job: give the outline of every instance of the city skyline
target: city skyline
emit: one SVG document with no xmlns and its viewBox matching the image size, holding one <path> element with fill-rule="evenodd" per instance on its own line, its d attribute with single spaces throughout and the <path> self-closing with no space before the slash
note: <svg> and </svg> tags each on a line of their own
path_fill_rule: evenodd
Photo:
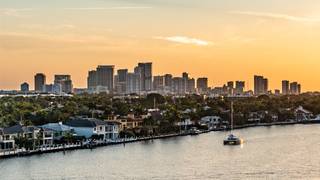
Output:
<svg viewBox="0 0 320 180">
<path fill-rule="evenodd" d="M 242 79 L 249 83 L 249 88 L 253 89 L 252 75 L 261 74 L 270 79 L 269 85 L 271 89 L 281 89 L 281 81 L 285 79 L 303 82 L 303 91 L 315 91 L 320 90 L 320 77 L 316 75 L 320 57 L 318 49 L 320 23 L 319 18 L 320 3 L 308 0 L 280 1 L 273 0 L 254 2 L 247 0 L 237 2 L 206 0 L 199 2 L 188 0 L 172 0 L 169 4 L 159 0 L 117 1 L 97 1 L 77 0 L 48 2 L 11 0 L 2 0 L 0 4 L 0 19 L 1 23 L 0 36 L 0 60 L 4 65 L 0 66 L 0 89 L 16 89 L 22 81 L 33 82 L 32 77 L 27 75 L 45 71 L 49 81 L 53 80 L 53 75 L 57 73 L 62 74 L 69 73 L 73 78 L 75 87 L 86 87 L 86 77 L 88 69 L 93 69 L 98 64 L 115 64 L 117 69 L 132 67 L 139 61 L 146 59 L 152 61 L 155 65 L 154 74 L 163 74 L 167 72 L 177 75 L 185 71 L 194 77 L 208 76 L 210 86 L 220 86 L 229 80 L 235 80 Z"/>
</svg>

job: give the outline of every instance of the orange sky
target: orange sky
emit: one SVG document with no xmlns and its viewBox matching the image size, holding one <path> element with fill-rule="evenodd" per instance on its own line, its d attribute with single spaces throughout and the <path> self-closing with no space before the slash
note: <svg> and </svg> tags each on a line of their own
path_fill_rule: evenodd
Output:
<svg viewBox="0 0 320 180">
<path fill-rule="evenodd" d="M 248 82 L 251 90 L 254 74 L 264 75 L 269 78 L 271 89 L 280 88 L 282 78 L 301 82 L 303 91 L 320 90 L 320 76 L 316 75 L 320 62 L 320 53 L 319 49 L 320 35 L 320 3 L 309 0 L 284 0 L 280 2 L 273 0 L 263 0 L 254 3 L 249 0 L 231 3 L 227 0 L 223 2 L 205 0 L 200 2 L 188 0 L 180 0 L 164 1 L 154 0 L 148 1 L 140 0 L 135 3 L 128 3 L 128 1 L 101 1 L 71 0 L 67 2 L 61 0 L 57 0 L 55 4 L 48 2 L 39 3 L 39 1 L 31 0 L 27 3 L 16 0 L 2 0 L 0 4 L 0 89 L 18 89 L 21 82 L 28 81 L 33 88 L 33 75 L 37 72 L 44 72 L 51 82 L 55 73 L 71 74 L 76 87 L 86 87 L 87 70 L 93 69 L 100 64 L 113 64 L 118 68 L 127 68 L 131 70 L 139 61 L 153 61 L 155 75 L 169 73 L 179 75 L 184 71 L 188 71 L 192 77 L 208 76 L 211 86 L 219 86 L 229 80 L 243 80 Z"/>
</svg>

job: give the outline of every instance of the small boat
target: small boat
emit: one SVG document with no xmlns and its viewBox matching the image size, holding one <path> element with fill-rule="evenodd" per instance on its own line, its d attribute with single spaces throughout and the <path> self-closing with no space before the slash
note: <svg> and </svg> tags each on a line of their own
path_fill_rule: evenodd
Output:
<svg viewBox="0 0 320 180">
<path fill-rule="evenodd" d="M 239 138 L 232 134 L 233 128 L 233 120 L 234 122 L 233 115 L 233 102 L 231 102 L 231 132 L 228 136 L 224 141 L 224 143 L 223 141 L 224 145 L 239 145 L 243 144 L 243 140 Z"/>
<path fill-rule="evenodd" d="M 242 139 L 241 139 L 237 137 L 232 134 L 230 134 L 224 141 L 224 145 L 241 145 L 243 143 Z"/>
<path fill-rule="evenodd" d="M 190 135 L 198 135 L 202 132 L 196 128 L 191 128 L 190 131 Z"/>
</svg>

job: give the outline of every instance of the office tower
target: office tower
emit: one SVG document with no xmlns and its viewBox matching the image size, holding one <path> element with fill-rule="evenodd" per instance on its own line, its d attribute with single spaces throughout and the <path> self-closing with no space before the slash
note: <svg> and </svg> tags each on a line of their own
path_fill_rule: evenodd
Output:
<svg viewBox="0 0 320 180">
<path fill-rule="evenodd" d="M 120 94 L 126 94 L 127 90 L 126 89 L 127 83 L 127 79 L 128 69 L 119 69 L 117 72 L 117 76 L 115 78 L 115 84 L 116 92 Z"/>
<path fill-rule="evenodd" d="M 106 90 L 110 93 L 112 93 L 114 88 L 114 66 L 112 65 L 99 65 L 96 70 L 97 82 L 97 86 L 98 86 Z"/>
<path fill-rule="evenodd" d="M 126 88 L 127 94 L 140 94 L 140 86 L 141 88 L 140 82 L 141 82 L 140 78 L 140 74 L 138 73 L 128 73 L 127 76 Z"/>
<path fill-rule="evenodd" d="M 189 79 L 188 80 L 188 88 L 187 88 L 189 93 L 195 93 L 195 79 L 193 78 Z"/>
<path fill-rule="evenodd" d="M 187 93 L 188 91 L 188 86 L 189 74 L 185 72 L 182 74 L 183 82 L 184 90 L 183 88 L 184 93 Z"/>
<path fill-rule="evenodd" d="M 184 79 L 181 77 L 174 77 L 172 80 L 172 91 L 174 94 L 178 94 L 180 95 L 185 94 Z"/>
<path fill-rule="evenodd" d="M 301 94 L 301 90 L 302 92 L 301 88 L 301 84 L 298 84 L 298 94 Z"/>
<path fill-rule="evenodd" d="M 245 85 L 245 81 L 236 81 L 236 85 L 235 90 L 236 94 L 241 95 L 244 93 Z"/>
<path fill-rule="evenodd" d="M 61 87 L 61 92 L 64 93 L 72 93 L 73 91 L 73 86 L 72 82 L 71 77 L 70 75 L 55 75 L 54 78 L 54 84 L 56 85 L 60 85 Z"/>
<path fill-rule="evenodd" d="M 141 87 L 141 91 L 148 92 L 152 90 L 152 77 L 153 79 L 152 72 L 152 63 L 139 63 L 137 67 L 135 69 L 135 73 L 138 73 L 140 75 L 140 79 L 141 83 L 140 82 Z"/>
<path fill-rule="evenodd" d="M 301 85 L 297 82 L 294 82 L 290 83 L 290 93 L 294 95 L 297 95 L 301 93 Z"/>
<path fill-rule="evenodd" d="M 263 77 L 264 76 L 256 76 L 255 74 L 254 79 L 254 94 L 256 95 L 267 94 L 268 92 L 268 79 Z"/>
<path fill-rule="evenodd" d="M 232 81 L 228 81 L 230 82 L 227 82 L 228 91 L 228 95 L 233 95 L 234 93 L 234 82 Z"/>
<path fill-rule="evenodd" d="M 208 88 L 208 78 L 204 77 L 205 78 L 198 78 L 197 81 L 197 89 L 200 94 L 203 94 L 207 92 Z"/>
<path fill-rule="evenodd" d="M 21 84 L 20 89 L 22 92 L 29 92 L 29 84 L 26 82 L 25 82 Z"/>
<path fill-rule="evenodd" d="M 38 92 L 43 92 L 44 90 L 44 86 L 46 83 L 46 76 L 42 73 L 37 73 L 34 78 L 35 84 L 35 91 Z"/>
<path fill-rule="evenodd" d="M 171 92 L 172 90 L 172 80 L 173 76 L 171 74 L 168 74 L 164 75 L 164 81 L 165 91 L 167 92 Z"/>
<path fill-rule="evenodd" d="M 282 94 L 285 95 L 289 94 L 290 92 L 289 81 L 287 80 L 283 80 L 282 83 Z"/>
<path fill-rule="evenodd" d="M 89 71 L 88 73 L 87 82 L 87 86 L 88 90 L 94 90 L 96 88 L 97 84 L 97 71 L 93 70 L 94 71 Z"/>
<path fill-rule="evenodd" d="M 157 93 L 162 93 L 164 89 L 164 76 L 154 76 L 153 83 L 153 90 L 159 92 Z"/>
</svg>

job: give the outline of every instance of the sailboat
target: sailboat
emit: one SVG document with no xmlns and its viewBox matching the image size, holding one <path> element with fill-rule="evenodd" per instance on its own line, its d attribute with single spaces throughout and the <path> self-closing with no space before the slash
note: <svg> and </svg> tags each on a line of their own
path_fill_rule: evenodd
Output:
<svg viewBox="0 0 320 180">
<path fill-rule="evenodd" d="M 233 123 L 234 119 L 233 115 L 234 111 L 233 106 L 233 100 L 231 103 L 231 131 L 230 133 L 224 141 L 224 145 L 241 145 L 243 142 L 243 140 L 239 138 L 232 134 L 233 128 Z"/>
</svg>

